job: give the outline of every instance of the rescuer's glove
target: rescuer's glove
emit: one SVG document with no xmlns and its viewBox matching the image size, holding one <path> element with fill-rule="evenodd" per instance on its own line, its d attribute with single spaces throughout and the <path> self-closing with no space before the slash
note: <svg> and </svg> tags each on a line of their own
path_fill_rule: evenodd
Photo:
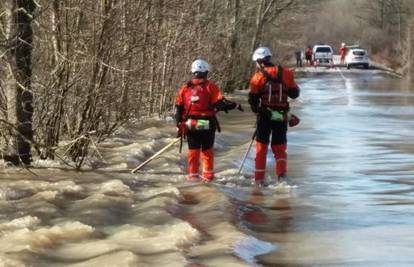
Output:
<svg viewBox="0 0 414 267">
<path fill-rule="evenodd" d="M 300 120 L 298 116 L 297 118 L 297 116 L 293 114 L 289 114 L 289 122 L 288 120 L 289 127 L 293 127 L 299 124 Z"/>
<path fill-rule="evenodd" d="M 178 123 L 176 127 L 177 127 L 177 137 L 185 137 L 187 135 L 188 129 L 186 124 L 184 123 L 186 122 L 181 122 L 179 123 Z"/>
</svg>

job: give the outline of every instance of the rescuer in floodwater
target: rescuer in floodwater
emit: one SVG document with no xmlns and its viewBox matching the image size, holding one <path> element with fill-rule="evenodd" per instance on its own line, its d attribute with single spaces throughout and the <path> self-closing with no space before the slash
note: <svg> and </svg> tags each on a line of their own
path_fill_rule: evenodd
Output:
<svg viewBox="0 0 414 267">
<path fill-rule="evenodd" d="M 215 134 L 216 130 L 220 131 L 220 127 L 217 119 L 215 115 L 217 111 L 228 111 L 237 108 L 243 111 L 240 105 L 224 98 L 219 87 L 212 81 L 207 79 L 210 67 L 206 60 L 198 59 L 193 62 L 191 66 L 191 71 L 193 75 L 192 79 L 180 88 L 177 94 L 176 101 L 176 113 L 175 117 L 177 126 L 178 136 L 186 136 L 188 143 L 188 181 L 195 181 L 201 178 L 203 181 L 210 182 L 214 179 L 214 148 Z M 202 161 L 202 175 L 199 174 L 200 156 Z"/>
<path fill-rule="evenodd" d="M 263 185 L 264 183 L 266 164 L 266 158 L 269 142 L 276 161 L 276 174 L 280 182 L 286 176 L 287 168 L 287 134 L 288 126 L 293 127 L 299 123 L 299 118 L 289 112 L 289 105 L 288 98 L 298 98 L 300 91 L 298 86 L 295 82 L 293 73 L 288 69 L 281 66 L 275 66 L 271 61 L 272 54 L 268 47 L 258 47 L 253 54 L 253 61 L 256 63 L 257 71 L 252 77 L 250 82 L 249 103 L 253 112 L 257 114 L 256 145 L 255 172 L 255 178 L 256 184 Z"/>
</svg>

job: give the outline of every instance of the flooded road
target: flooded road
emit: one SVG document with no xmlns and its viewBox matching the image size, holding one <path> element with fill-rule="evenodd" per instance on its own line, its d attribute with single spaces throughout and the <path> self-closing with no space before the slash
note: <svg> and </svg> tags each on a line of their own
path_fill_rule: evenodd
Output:
<svg viewBox="0 0 414 267">
<path fill-rule="evenodd" d="M 125 129 L 99 147 L 104 161 L 90 163 L 100 166 L 100 171 L 86 170 L 80 173 L 57 168 L 53 162 L 37 162 L 32 174 L 24 170 L 5 168 L 0 169 L 0 266 L 352 266 L 414 266 L 414 139 L 414 86 L 376 71 L 334 71 L 323 74 L 310 73 L 298 80 L 302 95 L 293 105 L 292 111 L 301 118 L 301 124 L 288 132 L 288 143 L 290 185 L 272 185 L 266 188 L 254 188 L 251 183 L 254 163 L 254 148 L 250 153 L 242 175 L 236 174 L 253 132 L 254 116 L 251 112 L 223 114 L 219 116 L 224 131 L 216 136 L 216 161 L 217 179 L 213 185 L 185 183 L 185 155 L 172 150 L 146 166 L 142 173 L 132 175 L 127 172 L 172 140 L 174 129 L 171 122 L 155 121 Z M 267 174 L 273 175 L 274 163 L 269 153 Z M 238 92 L 235 97 L 246 104 L 247 92 Z"/>
</svg>

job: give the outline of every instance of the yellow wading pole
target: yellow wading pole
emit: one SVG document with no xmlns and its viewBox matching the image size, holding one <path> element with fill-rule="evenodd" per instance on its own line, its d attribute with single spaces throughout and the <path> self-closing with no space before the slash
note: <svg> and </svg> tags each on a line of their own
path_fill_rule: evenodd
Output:
<svg viewBox="0 0 414 267">
<path fill-rule="evenodd" d="M 155 154 L 148 159 L 142 163 L 137 167 L 132 170 L 131 173 L 135 173 L 136 172 L 153 160 L 163 153 L 175 144 L 180 141 L 181 138 L 179 137 L 177 138 L 176 138 Z"/>
</svg>

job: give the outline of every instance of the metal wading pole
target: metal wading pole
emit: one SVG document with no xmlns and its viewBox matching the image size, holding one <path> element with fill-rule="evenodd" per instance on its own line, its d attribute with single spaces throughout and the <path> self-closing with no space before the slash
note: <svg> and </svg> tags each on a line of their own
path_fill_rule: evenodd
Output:
<svg viewBox="0 0 414 267">
<path fill-rule="evenodd" d="M 257 130 L 259 117 L 259 113 L 257 113 L 256 116 L 256 122 L 255 126 L 256 126 L 255 130 L 252 136 L 251 141 L 245 154 L 243 158 L 242 162 L 240 166 L 237 174 L 240 175 L 244 166 L 244 164 L 250 151 L 257 134 Z"/>
<path fill-rule="evenodd" d="M 131 173 L 135 173 L 136 172 L 150 162 L 156 158 L 171 147 L 175 144 L 180 141 L 180 137 L 176 138 L 155 154 L 148 159 L 142 163 L 137 167 L 132 170 Z"/>
<path fill-rule="evenodd" d="M 181 154 L 182 153 L 183 141 L 183 135 L 180 135 L 179 139 L 180 138 L 179 153 Z"/>
<path fill-rule="evenodd" d="M 239 173 L 240 175 L 243 168 L 245 162 L 250 151 L 256 136 L 257 132 L 257 128 L 256 128 L 253 134 L 251 141 L 247 150 L 245 154 L 241 164 L 238 171 L 238 175 Z"/>
<path fill-rule="evenodd" d="M 187 119 L 192 108 L 194 102 L 195 103 L 198 101 L 192 102 L 191 100 L 190 106 L 186 114 L 185 113 L 184 122 Z M 184 137 L 182 133 L 180 136 L 180 142 L 179 151 L 180 155 L 182 153 L 183 141 Z"/>
</svg>

